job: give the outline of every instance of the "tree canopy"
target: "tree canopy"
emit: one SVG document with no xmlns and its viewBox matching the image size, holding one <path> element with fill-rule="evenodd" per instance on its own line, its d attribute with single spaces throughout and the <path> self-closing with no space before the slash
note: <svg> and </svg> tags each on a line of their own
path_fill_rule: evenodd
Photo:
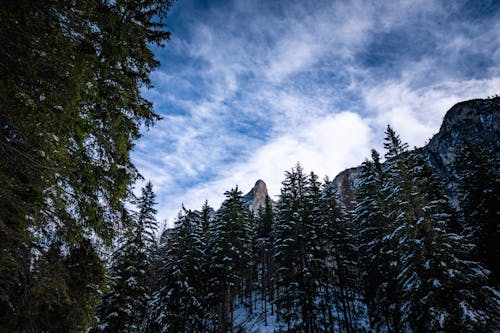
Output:
<svg viewBox="0 0 500 333">
<path fill-rule="evenodd" d="M 73 292 L 89 281 L 72 281 L 67 272 L 71 255 L 80 249 L 79 255 L 96 256 L 96 244 L 110 244 L 121 226 L 126 203 L 130 198 L 132 185 L 139 175 L 129 156 L 135 140 L 139 138 L 141 128 L 150 126 L 160 118 L 152 109 L 152 104 L 141 96 L 140 89 L 151 86 L 149 74 L 159 64 L 150 48 L 170 38 L 165 28 L 164 19 L 171 4 L 170 0 L 126 1 L 33 1 L 3 1 L 0 5 L 0 149 L 0 331 L 40 331 L 43 319 L 56 310 L 51 305 L 54 297 L 69 306 L 85 303 Z M 82 310 L 81 316 L 61 331 L 80 330 L 85 321 Z M 87 263 L 100 268 L 102 264 L 97 256 Z"/>
</svg>

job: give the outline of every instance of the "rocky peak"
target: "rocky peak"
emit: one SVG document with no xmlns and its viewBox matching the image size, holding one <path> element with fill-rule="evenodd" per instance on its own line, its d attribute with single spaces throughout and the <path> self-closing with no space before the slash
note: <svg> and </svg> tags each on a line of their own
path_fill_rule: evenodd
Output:
<svg viewBox="0 0 500 333">
<path fill-rule="evenodd" d="M 434 135 L 427 145 L 411 152 L 424 155 L 447 185 L 447 191 L 452 202 L 457 202 L 455 185 L 451 176 L 454 172 L 454 164 L 458 151 L 463 141 L 478 146 L 492 143 L 498 147 L 500 135 L 500 96 L 488 99 L 478 99 L 461 102 L 453 106 L 446 114 L 438 133 Z M 333 179 L 332 186 L 337 190 L 341 206 L 347 210 L 352 209 L 361 166 L 357 166 L 343 171 Z M 500 148 L 496 153 L 500 156 Z"/>
<path fill-rule="evenodd" d="M 264 181 L 258 180 L 250 192 L 246 194 L 243 198 L 244 203 L 255 213 L 260 207 L 265 205 L 265 201 L 268 194 L 267 187 Z"/>
<path fill-rule="evenodd" d="M 431 139 L 429 143 L 424 149 L 433 165 L 445 178 L 450 172 L 456 156 L 457 150 L 461 145 L 461 141 L 467 141 L 471 144 L 476 145 L 481 145 L 485 143 L 496 143 L 500 135 L 500 97 L 489 99 L 479 99 L 462 102 L 457 104 L 450 109 L 445 116 L 439 132 Z"/>
<path fill-rule="evenodd" d="M 354 208 L 355 195 L 356 185 L 361 170 L 360 166 L 344 170 L 337 175 L 332 182 L 332 185 L 337 192 L 339 197 L 339 201 L 342 208 L 348 211 Z"/>
</svg>

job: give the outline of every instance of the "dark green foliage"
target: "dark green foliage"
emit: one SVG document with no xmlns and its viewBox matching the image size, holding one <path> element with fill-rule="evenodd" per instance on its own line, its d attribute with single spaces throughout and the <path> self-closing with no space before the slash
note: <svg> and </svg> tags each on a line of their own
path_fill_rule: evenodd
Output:
<svg viewBox="0 0 500 333">
<path fill-rule="evenodd" d="M 387 162 L 380 168 L 377 154 L 373 154 L 373 161 L 364 163 L 358 194 L 359 201 L 355 213 L 355 219 L 360 222 L 361 238 L 361 249 L 365 249 L 369 256 L 364 263 L 364 280 L 367 288 L 375 287 L 375 293 L 367 290 L 366 295 L 372 322 L 377 329 L 384 326 L 393 331 L 455 331 L 463 329 L 470 331 L 490 330 L 498 324 L 498 313 L 494 305 L 498 300 L 498 292 L 484 286 L 488 273 L 477 262 L 470 259 L 472 246 L 466 236 L 451 232 L 451 226 L 456 225 L 456 217 L 443 192 L 442 186 L 427 163 L 418 152 L 409 152 L 390 126 L 386 132 Z"/>
<path fill-rule="evenodd" d="M 253 257 L 254 231 L 250 211 L 243 203 L 241 193 L 237 188 L 225 193 L 226 199 L 217 213 L 206 203 L 199 212 L 184 209 L 177 222 L 175 228 L 171 229 L 164 245 L 165 248 L 161 271 L 158 275 L 160 279 L 160 289 L 153 301 L 154 322 L 148 331 L 155 332 L 227 332 L 233 329 L 233 313 L 236 297 L 253 287 L 249 280 L 254 266 Z"/>
<path fill-rule="evenodd" d="M 55 332 L 77 332 L 84 331 L 93 320 L 94 307 L 98 297 L 98 293 L 104 283 L 104 271 L 101 260 L 94 251 L 94 246 L 88 241 L 82 241 L 77 247 L 73 248 L 69 254 L 63 255 L 60 245 L 52 243 L 47 253 L 46 257 L 37 261 L 38 272 L 32 274 L 31 287 L 33 299 L 30 300 L 31 304 L 36 310 L 33 317 L 24 314 L 20 314 L 26 326 L 36 330 Z M 60 313 L 64 313 L 63 318 L 58 317 Z"/>
<path fill-rule="evenodd" d="M 326 257 L 320 256 L 327 259 L 331 265 L 326 271 L 329 275 L 329 278 L 324 277 L 323 282 L 324 286 L 320 289 L 327 291 L 327 295 L 319 299 L 324 299 L 331 306 L 327 308 L 329 316 L 334 304 L 338 317 L 338 325 L 349 332 L 358 329 L 357 324 L 357 320 L 359 317 L 356 305 L 360 290 L 358 290 L 358 247 L 356 233 L 353 222 L 349 215 L 349 212 L 343 212 L 339 205 L 337 193 L 329 179 L 326 178 L 322 187 L 322 192 L 320 204 L 321 214 L 319 229 L 323 235 L 322 248 L 327 249 Z M 333 321 L 330 317 L 328 327 L 333 326 Z"/>
<path fill-rule="evenodd" d="M 0 145 L 0 332 L 81 331 L 98 288 L 88 292 L 82 292 L 91 281 L 73 278 L 69 264 L 76 265 L 70 255 L 82 249 L 82 266 L 90 265 L 89 271 L 103 269 L 96 255 L 97 247 L 104 243 L 109 245 L 121 226 L 125 200 L 129 194 L 130 184 L 139 176 L 129 159 L 129 153 L 142 125 L 149 126 L 159 118 L 152 110 L 151 104 L 140 96 L 140 88 L 150 85 L 148 74 L 158 65 L 150 49 L 151 44 L 159 44 L 170 37 L 160 22 L 170 5 L 170 1 L 3 1 L 0 5 Z M 67 317 L 67 303 L 81 304 L 84 308 Z"/>
<path fill-rule="evenodd" d="M 155 195 L 153 191 L 153 186 L 151 182 L 148 182 L 145 187 L 141 189 L 142 195 L 134 202 L 139 211 L 134 214 L 134 223 L 132 226 L 133 231 L 135 231 L 137 239 L 137 243 L 144 248 L 151 249 L 154 245 L 156 241 L 155 233 L 158 227 L 158 224 L 155 216 L 157 212 L 154 206 L 158 203 L 155 200 Z"/>
<path fill-rule="evenodd" d="M 244 206 L 242 199 L 242 193 L 236 188 L 225 193 L 226 198 L 217 214 L 215 224 L 211 236 L 211 262 L 210 266 L 211 278 L 209 282 L 217 308 L 216 328 L 221 332 L 232 331 L 233 323 L 233 319 L 234 301 L 239 292 L 243 289 L 247 275 L 251 273 L 253 262 L 252 250 L 253 238 L 253 228 L 250 213 L 247 207 Z"/>
<path fill-rule="evenodd" d="M 151 291 L 149 281 L 152 265 L 152 254 L 154 242 L 153 235 L 157 228 L 157 223 L 154 216 L 156 212 L 154 207 L 156 203 L 151 183 L 149 181 L 142 191 L 142 195 L 136 202 L 139 210 L 133 219 L 131 234 L 125 240 L 113 255 L 110 272 L 111 278 L 109 290 L 103 297 L 97 313 L 98 321 L 97 326 L 94 332 L 142 332 L 147 322 L 147 314 L 151 296 Z"/>
<path fill-rule="evenodd" d="M 274 231 L 274 253 L 276 293 L 276 302 L 280 316 L 285 323 L 288 330 L 298 330 L 306 332 L 315 332 L 321 329 L 328 330 L 333 329 L 332 308 L 332 296 L 331 273 L 327 263 L 328 257 L 332 255 L 329 245 L 332 237 L 328 233 L 328 223 L 334 223 L 338 221 L 327 221 L 325 214 L 335 208 L 329 206 L 323 198 L 321 186 L 316 175 L 312 173 L 308 179 L 303 173 L 301 166 L 297 165 L 291 172 L 287 172 L 281 192 Z"/>
<path fill-rule="evenodd" d="M 256 215 L 256 235 L 257 239 L 264 239 L 269 242 L 272 236 L 272 232 L 274 221 L 274 213 L 271 200 L 268 195 L 265 200 L 265 205 L 260 207 Z"/>
<path fill-rule="evenodd" d="M 273 275 L 274 271 L 273 252 L 273 244 L 274 240 L 273 236 L 273 232 L 275 221 L 275 214 L 272 205 L 272 201 L 268 195 L 265 200 L 265 205 L 260 207 L 256 215 L 255 222 L 256 233 L 255 240 L 255 251 L 254 256 L 256 265 L 255 270 L 259 287 L 257 288 L 260 292 L 263 309 L 264 321 L 267 325 L 267 318 L 269 310 L 274 311 L 274 308 L 268 309 L 268 302 L 274 302 L 274 290 Z"/>
<path fill-rule="evenodd" d="M 298 283 L 303 281 L 305 253 L 305 248 L 303 231 L 304 221 L 305 189 L 306 177 L 303 173 L 299 164 L 294 170 L 285 173 L 285 179 L 282 183 L 281 193 L 278 208 L 274 233 L 274 261 L 276 265 L 275 280 L 277 291 L 277 295 L 276 302 L 281 319 L 286 323 L 288 330 L 296 328 L 299 317 L 301 302 L 302 286 Z"/>
<path fill-rule="evenodd" d="M 232 317 L 238 300 L 250 314 L 260 291 L 263 312 L 255 314 L 266 322 L 268 315 L 268 301 L 272 301 L 271 314 L 275 305 L 279 322 L 278 331 L 323 332 L 342 331 L 355 332 L 364 330 L 363 318 L 367 311 L 373 331 L 408 332 L 433 331 L 493 331 L 499 324 L 498 292 L 487 285 L 488 273 L 472 256 L 475 246 L 470 242 L 471 233 L 457 234 L 457 216 L 444 193 L 442 185 L 429 164 L 418 151 L 410 152 L 389 126 L 385 143 L 387 151 L 385 164 L 381 162 L 378 152 L 372 151 L 372 159 L 363 163 L 355 198 L 357 202 L 353 212 L 345 211 L 338 203 L 336 190 L 327 177 L 322 185 L 314 173 L 306 176 L 299 165 L 286 175 L 277 206 L 273 209 L 269 197 L 253 218 L 243 203 L 238 189 L 226 192 L 227 199 L 216 214 L 206 204 L 199 213 L 185 210 L 177 225 L 166 238 L 163 270 L 169 274 L 162 275 L 162 289 L 154 300 L 156 321 L 150 332 L 224 332 L 237 331 Z"/>
<path fill-rule="evenodd" d="M 183 215 L 179 217 L 175 227 L 171 232 L 170 237 L 166 244 L 165 255 L 159 276 L 161 280 L 159 293 L 154 297 L 153 310 L 155 317 L 149 331 L 154 332 L 202 332 L 206 313 L 210 309 L 206 308 L 207 292 L 207 286 L 204 282 L 203 277 L 206 273 L 204 263 L 205 259 L 204 252 L 206 244 L 203 242 L 201 222 L 198 213 L 184 209 Z"/>
<path fill-rule="evenodd" d="M 386 239 L 383 238 L 386 227 L 387 221 L 385 217 L 386 213 L 384 200 L 380 190 L 384 181 L 384 174 L 378 152 L 372 149 L 371 160 L 366 161 L 362 164 L 357 193 L 358 202 L 353 213 L 354 222 L 358 229 L 358 235 L 360 259 L 363 268 L 362 279 L 364 286 L 364 293 L 372 328 L 377 329 L 387 325 L 389 318 L 389 305 L 385 297 L 387 293 L 384 275 L 388 270 L 388 261 L 384 259 L 383 252 L 380 250 L 385 247 Z"/>
<path fill-rule="evenodd" d="M 500 167 L 498 143 L 486 145 L 482 144 L 473 146 L 465 140 L 458 145 L 459 150 L 455 165 L 456 172 L 455 177 L 458 187 L 460 211 L 463 225 L 471 234 L 472 239 L 476 247 L 475 258 L 483 262 L 487 268 L 491 270 L 491 285 L 498 287 L 500 282 L 500 261 L 500 226 L 499 222 L 500 216 L 500 181 L 499 177 Z"/>
</svg>

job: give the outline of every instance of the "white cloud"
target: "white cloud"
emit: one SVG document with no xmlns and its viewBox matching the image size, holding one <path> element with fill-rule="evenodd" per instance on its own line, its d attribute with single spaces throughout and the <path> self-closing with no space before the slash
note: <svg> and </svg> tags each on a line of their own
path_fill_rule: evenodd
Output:
<svg viewBox="0 0 500 333">
<path fill-rule="evenodd" d="M 446 112 L 457 102 L 477 98 L 486 98 L 498 93 L 500 85 L 500 77 L 481 80 L 469 80 L 444 82 L 438 85 L 428 86 L 418 89 L 412 89 L 407 81 L 394 81 L 378 86 L 367 87 L 364 91 L 365 104 L 370 108 L 369 118 L 372 127 L 378 129 L 379 137 L 387 124 L 393 126 L 403 139 L 409 143 L 411 147 L 415 146 L 420 147 L 437 132 Z"/>
<path fill-rule="evenodd" d="M 375 1 L 319 1 L 311 3 L 300 1 L 283 4 L 238 0 L 229 4 L 209 6 L 207 10 L 183 13 L 186 23 L 177 28 L 172 40 L 160 54 L 168 60 L 170 51 L 173 60 L 152 75 L 155 90 L 145 92 L 165 118 L 139 142 L 133 159 L 145 177 L 153 181 L 160 203 L 160 218 L 174 219 L 183 201 L 189 208 L 198 208 L 206 198 L 215 207 L 221 203 L 224 191 L 238 184 L 243 191 L 249 190 L 258 178 L 265 180 L 272 194 L 277 195 L 284 172 L 300 161 L 307 170 L 332 177 L 344 168 L 358 165 L 368 156 L 370 147 L 381 148 L 384 128 L 390 123 L 410 145 L 422 146 L 438 129 L 445 111 L 458 101 L 497 94 L 500 86 L 499 50 L 500 46 L 499 24 L 496 20 L 472 21 L 454 19 L 454 11 L 460 10 L 461 3 L 450 4 L 431 0 L 409 0 L 386 3 Z M 407 44 L 408 50 L 383 44 L 376 51 L 381 52 L 380 63 L 366 64 L 366 57 L 371 60 L 368 49 L 394 31 L 407 38 L 417 34 L 425 45 Z M 470 68 L 477 57 L 487 64 L 475 72 Z M 398 55 L 386 63 L 383 55 L 391 56 Z"/>
<path fill-rule="evenodd" d="M 215 180 L 195 186 L 176 198 L 177 202 L 166 203 L 162 208 L 168 217 L 173 217 L 180 208 L 180 202 L 184 203 L 187 207 L 199 208 L 206 199 L 213 205 L 217 207 L 223 199 L 223 192 L 238 185 L 242 191 L 248 191 L 253 187 L 255 180 L 262 179 L 266 182 L 271 195 L 278 195 L 284 172 L 291 169 L 299 161 L 307 171 L 313 171 L 322 177 L 326 175 L 331 177 L 348 167 L 359 165 L 369 153 L 370 145 L 370 130 L 366 122 L 358 115 L 352 112 L 342 112 L 321 118 L 316 118 L 307 125 L 302 127 L 295 132 L 277 138 L 257 149 L 243 160 L 233 165 L 226 166 Z"/>
</svg>

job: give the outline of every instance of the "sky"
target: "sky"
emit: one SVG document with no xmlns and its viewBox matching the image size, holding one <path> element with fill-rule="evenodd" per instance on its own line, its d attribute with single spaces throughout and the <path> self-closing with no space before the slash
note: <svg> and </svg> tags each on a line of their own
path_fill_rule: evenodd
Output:
<svg viewBox="0 0 500 333">
<path fill-rule="evenodd" d="M 132 159 L 141 174 L 153 183 L 158 203 L 158 219 L 171 227 L 182 205 L 198 210 L 206 199 L 216 209 L 223 200 L 225 191 L 237 186 L 246 194 L 258 179 L 264 180 L 272 197 L 277 198 L 285 173 L 299 161 L 306 171 L 333 178 L 342 170 L 359 165 L 368 157 L 372 148 L 381 151 L 385 127 L 390 124 L 410 146 L 422 147 L 438 130 L 444 115 L 456 102 L 476 98 L 484 98 L 500 93 L 500 1 L 459 1 L 412 0 L 408 1 L 257 1 L 242 0 L 210 1 L 176 0 L 166 22 L 172 34 L 165 48 L 152 48 L 161 65 L 150 75 L 154 88 L 142 92 L 154 104 L 154 110 L 164 118 L 144 134 L 134 148 Z"/>
</svg>

